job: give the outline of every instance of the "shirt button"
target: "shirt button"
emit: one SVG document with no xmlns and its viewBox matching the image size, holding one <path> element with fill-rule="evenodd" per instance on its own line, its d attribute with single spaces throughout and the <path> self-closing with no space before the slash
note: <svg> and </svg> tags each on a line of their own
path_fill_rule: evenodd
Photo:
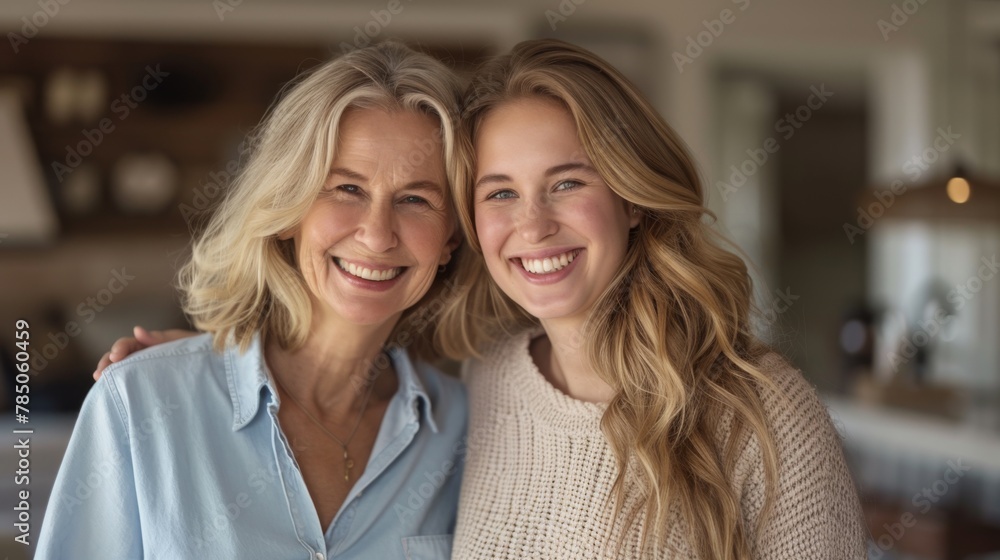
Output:
<svg viewBox="0 0 1000 560">
<path fill-rule="evenodd" d="M 325 560 L 325 556 L 323 553 L 317 552 L 314 556 L 315 560 Z"/>
</svg>

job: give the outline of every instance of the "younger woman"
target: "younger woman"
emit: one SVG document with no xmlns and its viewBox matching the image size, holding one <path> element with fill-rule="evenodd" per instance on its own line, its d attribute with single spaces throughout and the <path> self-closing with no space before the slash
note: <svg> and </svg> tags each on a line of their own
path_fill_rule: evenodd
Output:
<svg viewBox="0 0 1000 560">
<path fill-rule="evenodd" d="M 459 505 L 454 557 L 464 559 L 560 558 L 863 559 L 865 535 L 857 497 L 835 432 L 822 404 L 802 376 L 751 334 L 751 284 L 743 261 L 717 244 L 705 220 L 704 192 L 692 159 L 680 139 L 621 73 L 593 54 L 560 41 L 526 41 L 480 69 L 467 91 L 463 126 L 476 156 L 465 163 L 455 196 L 460 218 L 473 248 L 483 256 L 458 283 L 465 290 L 442 319 L 440 337 L 455 355 L 480 351 L 481 357 L 465 364 L 470 400 L 470 441 Z"/>
</svg>

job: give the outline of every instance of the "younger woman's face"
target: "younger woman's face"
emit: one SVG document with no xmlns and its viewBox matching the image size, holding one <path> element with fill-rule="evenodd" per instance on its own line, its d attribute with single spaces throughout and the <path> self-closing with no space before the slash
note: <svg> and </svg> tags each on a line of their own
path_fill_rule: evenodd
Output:
<svg viewBox="0 0 1000 560">
<path fill-rule="evenodd" d="M 576 126 L 569 112 L 557 102 L 542 98 L 529 98 L 501 105 L 486 114 L 476 137 L 477 174 L 473 192 L 476 229 L 489 272 L 502 290 L 529 313 L 540 319 L 566 319 L 585 320 L 596 301 L 620 269 L 626 252 L 629 229 L 638 224 L 638 217 L 624 200 L 611 190 L 594 168 L 578 138 Z"/>
</svg>

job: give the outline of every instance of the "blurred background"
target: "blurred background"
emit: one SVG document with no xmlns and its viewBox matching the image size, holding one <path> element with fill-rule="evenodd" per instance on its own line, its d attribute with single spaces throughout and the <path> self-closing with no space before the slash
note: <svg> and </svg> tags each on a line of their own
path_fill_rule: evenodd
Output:
<svg viewBox="0 0 1000 560">
<path fill-rule="evenodd" d="M 592 49 L 629 75 L 692 148 L 702 168 L 708 204 L 718 217 L 718 227 L 741 248 L 754 272 L 762 336 L 793 360 L 820 390 L 842 436 L 872 531 L 870 558 L 1000 559 L 1000 113 L 1000 2 L 989 0 L 682 0 L 668 3 L 633 0 L 516 0 L 507 2 L 202 0 L 4 0 L 0 10 L 0 261 L 4 422 L 13 429 L 33 428 L 29 487 L 15 482 L 17 463 L 12 434 L 1 456 L 0 555 L 27 559 L 31 549 L 15 542 L 17 491 L 30 488 L 31 539 L 36 540 L 51 485 L 95 363 L 112 342 L 137 323 L 153 329 L 187 326 L 171 283 L 194 229 L 218 200 L 241 161 L 241 143 L 291 77 L 331 57 L 376 40 L 402 39 L 468 74 L 481 59 L 531 37 L 558 37 Z M 16 319 L 30 323 L 31 402 L 29 424 L 16 424 L 13 398 Z"/>
</svg>

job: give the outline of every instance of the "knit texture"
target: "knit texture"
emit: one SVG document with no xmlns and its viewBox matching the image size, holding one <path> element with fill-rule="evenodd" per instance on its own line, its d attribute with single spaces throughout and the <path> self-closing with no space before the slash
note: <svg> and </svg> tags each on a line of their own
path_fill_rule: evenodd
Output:
<svg viewBox="0 0 1000 560">
<path fill-rule="evenodd" d="M 614 518 L 609 498 L 618 469 L 615 458 L 599 427 L 605 405 L 576 401 L 551 385 L 540 373 L 529 354 L 530 332 L 487 347 L 482 359 L 468 361 L 463 369 L 470 400 L 469 437 L 453 554 L 456 560 L 642 558 L 639 547 L 645 516 L 625 528 L 624 515 Z M 857 494 L 845 462 L 839 438 L 824 407 L 810 384 L 780 356 L 770 353 L 762 364 L 780 391 L 762 394 L 779 453 L 779 480 L 774 513 L 753 544 L 755 558 L 772 560 L 865 560 L 866 532 Z M 733 474 L 732 487 L 740 493 L 745 525 L 751 528 L 764 504 L 764 472 L 759 445 L 752 438 L 742 451 Z M 687 539 L 687 527 L 676 506 L 666 533 L 666 550 L 659 558 L 698 559 Z M 634 480 L 627 485 L 626 508 L 644 497 L 642 489 Z M 617 550 L 604 547 L 608 535 L 614 544 L 621 537 L 625 545 Z M 719 442 L 729 434 L 724 429 Z"/>
</svg>

